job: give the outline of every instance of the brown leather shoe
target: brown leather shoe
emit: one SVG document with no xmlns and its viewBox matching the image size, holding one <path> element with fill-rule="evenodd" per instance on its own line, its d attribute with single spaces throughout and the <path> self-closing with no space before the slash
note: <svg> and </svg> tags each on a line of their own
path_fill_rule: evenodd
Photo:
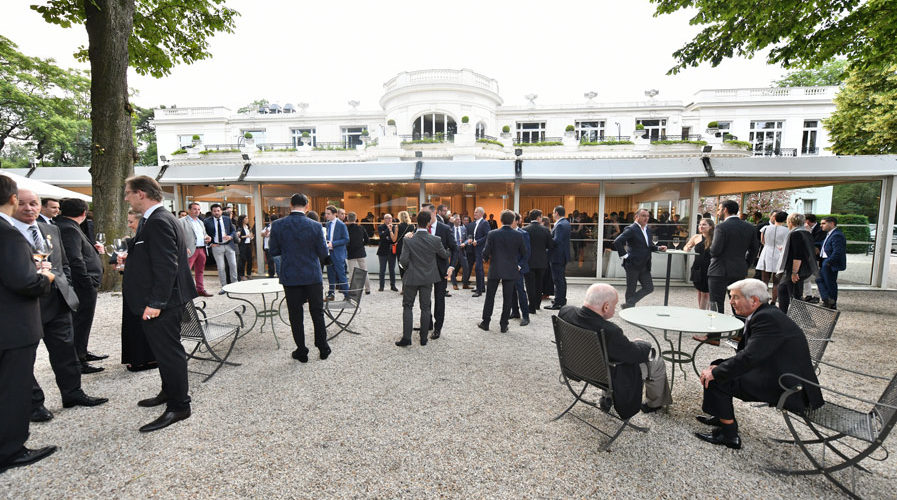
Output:
<svg viewBox="0 0 897 500">
<path fill-rule="evenodd" d="M 208 297 L 212 297 L 213 295 L 204 290 L 198 290 L 197 293 L 199 296 Z"/>
</svg>

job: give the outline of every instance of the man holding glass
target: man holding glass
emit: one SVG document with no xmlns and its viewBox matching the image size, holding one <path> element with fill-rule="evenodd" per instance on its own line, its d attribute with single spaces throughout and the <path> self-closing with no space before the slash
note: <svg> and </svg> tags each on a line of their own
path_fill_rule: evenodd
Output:
<svg viewBox="0 0 897 500">
<path fill-rule="evenodd" d="M 626 228 L 614 241 L 614 246 L 622 260 L 622 264 L 626 274 L 626 283 L 625 302 L 620 306 L 624 309 L 634 306 L 641 299 L 653 292 L 654 288 L 651 273 L 651 264 L 652 252 L 657 250 L 664 251 L 668 248 L 664 245 L 656 246 L 656 237 L 652 237 L 651 232 L 647 226 L 649 215 L 648 209 L 639 209 L 636 214 L 634 223 Z M 640 282 L 641 289 L 635 290 Z"/>
</svg>

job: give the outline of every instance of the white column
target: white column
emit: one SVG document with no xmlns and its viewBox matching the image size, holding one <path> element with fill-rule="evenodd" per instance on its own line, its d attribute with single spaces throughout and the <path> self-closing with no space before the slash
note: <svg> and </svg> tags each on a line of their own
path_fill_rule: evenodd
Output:
<svg viewBox="0 0 897 500">
<path fill-rule="evenodd" d="M 895 222 L 895 204 L 897 204 L 897 175 L 883 178 L 880 199 L 880 207 L 877 227 L 871 285 L 874 287 L 887 288 L 890 263 L 890 251 L 893 234 L 893 226 Z"/>
<path fill-rule="evenodd" d="M 261 233 L 265 226 L 264 219 L 264 214 L 260 187 L 260 183 L 252 183 L 250 188 L 253 199 L 254 215 L 255 237 L 255 241 L 257 272 L 260 275 L 264 276 L 265 262 L 265 258 L 263 244 L 263 240 Z"/>
<path fill-rule="evenodd" d="M 692 180 L 692 188 L 690 210 L 688 233 L 688 238 L 691 239 L 697 232 L 697 223 L 701 215 L 699 207 L 700 201 L 700 180 L 696 178 Z M 686 270 L 690 269 L 694 259 L 694 257 L 689 255 L 685 260 L 686 266 Z M 689 277 L 689 272 L 684 272 L 683 281 L 687 281 Z"/>
<path fill-rule="evenodd" d="M 515 179 L 513 187 L 513 210 L 518 213 L 520 212 L 520 181 L 516 180 Z"/>
<path fill-rule="evenodd" d="M 419 187 L 419 200 L 418 204 L 419 206 L 426 202 L 426 186 L 425 182 L 420 182 Z"/>
<path fill-rule="evenodd" d="M 173 187 L 173 209 L 176 213 L 184 209 L 183 206 L 184 206 L 181 193 L 181 189 L 179 184 L 175 184 Z"/>
<path fill-rule="evenodd" d="M 596 278 L 602 278 L 604 252 L 603 248 L 604 228 L 604 219 L 606 195 L 606 182 L 602 181 L 599 187 L 598 223 L 597 229 L 596 268 Z"/>
</svg>

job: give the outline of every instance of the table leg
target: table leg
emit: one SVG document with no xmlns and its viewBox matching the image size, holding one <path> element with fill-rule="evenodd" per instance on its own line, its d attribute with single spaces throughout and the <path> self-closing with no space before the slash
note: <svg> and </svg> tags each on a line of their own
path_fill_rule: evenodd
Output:
<svg viewBox="0 0 897 500">
<path fill-rule="evenodd" d="M 671 270 L 672 254 L 667 254 L 667 263 L 666 272 L 665 285 L 664 306 L 668 306 L 669 297 Z"/>
<path fill-rule="evenodd" d="M 247 304 L 251 307 L 253 311 L 252 320 L 252 324 L 246 327 L 243 331 L 240 337 L 242 337 L 249 333 L 256 325 L 259 317 L 259 312 L 255 305 L 250 301 L 238 296 L 231 295 L 230 293 L 226 293 L 228 298 L 234 300 L 241 301 Z"/>
<path fill-rule="evenodd" d="M 262 294 L 263 305 L 262 309 L 259 313 L 263 318 L 260 330 L 263 330 L 266 323 L 270 321 L 271 330 L 278 350 L 280 349 L 280 345 L 279 340 L 276 334 L 274 318 L 275 315 L 279 315 L 279 311 L 273 308 L 274 303 L 277 301 L 278 292 L 276 292 L 271 304 L 272 308 L 269 308 L 267 302 L 265 294 Z"/>
</svg>

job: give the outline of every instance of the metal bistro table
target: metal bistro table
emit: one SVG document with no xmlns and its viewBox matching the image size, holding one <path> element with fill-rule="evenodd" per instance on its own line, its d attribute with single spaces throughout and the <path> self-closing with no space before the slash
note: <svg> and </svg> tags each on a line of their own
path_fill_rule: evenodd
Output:
<svg viewBox="0 0 897 500">
<path fill-rule="evenodd" d="M 278 298 L 284 289 L 277 278 L 267 278 L 265 279 L 250 280 L 231 283 L 222 287 L 229 299 L 246 302 L 256 314 L 252 323 L 244 332 L 242 336 L 252 330 L 258 322 L 258 318 L 262 318 L 260 332 L 264 329 L 266 323 L 270 321 L 270 325 L 278 350 L 280 345 L 275 329 L 275 317 L 279 317 L 283 323 L 289 325 L 280 314 L 280 306 L 286 296 Z M 242 297 L 244 295 L 262 295 L 262 306 L 259 310 L 253 302 Z M 269 305 L 266 294 L 275 294 Z"/>
<path fill-rule="evenodd" d="M 655 251 L 654 254 L 663 255 L 667 255 L 667 262 L 665 280 L 664 307 L 668 305 L 671 273 L 671 266 L 673 258 L 673 255 L 681 255 L 685 256 L 692 255 L 699 255 L 695 252 L 673 249 L 668 249 L 665 251 Z M 688 262 L 683 256 L 683 266 Z"/>
<path fill-rule="evenodd" d="M 670 349 L 661 351 L 661 357 L 672 364 L 672 371 L 670 379 L 671 391 L 674 382 L 676 365 L 679 365 L 684 379 L 688 372 L 681 366 L 691 363 L 696 373 L 699 372 L 694 364 L 696 352 L 705 342 L 701 342 L 691 353 L 682 350 L 682 336 L 689 334 L 703 334 L 714 333 L 721 334 L 735 332 L 743 327 L 743 321 L 733 316 L 717 313 L 712 317 L 708 311 L 694 308 L 671 306 L 646 306 L 628 308 L 620 312 L 620 317 L 627 322 L 642 329 L 652 337 L 657 345 L 660 345 L 657 339 L 648 329 L 652 328 L 664 331 L 664 340 L 669 343 Z M 678 332 L 678 345 L 669 337 L 668 332 Z M 726 339 L 732 335 L 721 335 Z"/>
</svg>

